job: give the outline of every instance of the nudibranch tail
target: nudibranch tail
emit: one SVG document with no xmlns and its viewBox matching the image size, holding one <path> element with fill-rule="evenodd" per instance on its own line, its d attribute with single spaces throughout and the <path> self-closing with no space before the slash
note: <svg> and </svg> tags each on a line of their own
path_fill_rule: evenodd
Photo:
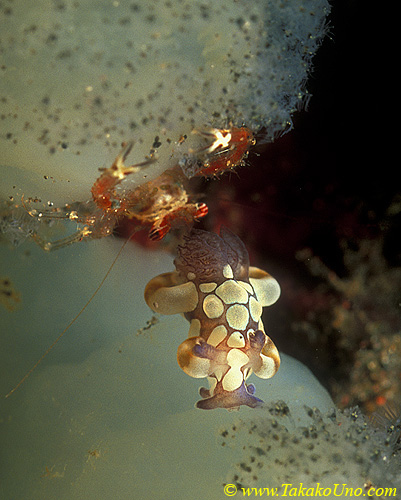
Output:
<svg viewBox="0 0 401 500">
<path fill-rule="evenodd" d="M 210 391 L 204 388 L 200 389 L 200 394 L 204 399 L 198 401 L 195 406 L 200 409 L 210 409 L 221 408 L 232 409 L 237 408 L 243 405 L 255 408 L 262 405 L 263 401 L 253 395 L 254 386 L 252 384 L 246 385 L 244 381 L 239 388 L 233 391 L 225 391 L 220 388 L 215 388 L 212 396 L 210 395 Z"/>
<path fill-rule="evenodd" d="M 175 261 L 176 271 L 160 275 L 149 282 L 145 290 L 145 300 L 152 309 L 163 314 L 184 313 L 185 318 L 190 322 L 189 338 L 180 344 L 177 354 L 178 365 L 192 378 L 209 378 L 210 389 L 202 388 L 200 393 L 203 398 L 196 406 L 203 409 L 222 408 L 234 408 L 243 405 L 255 407 L 263 403 L 254 394 L 254 385 L 246 385 L 246 380 L 252 372 L 262 379 L 271 378 L 279 368 L 280 360 L 277 348 L 265 333 L 261 317 L 263 307 L 273 304 L 280 296 L 280 288 L 276 280 L 263 270 L 249 266 L 248 252 L 239 238 L 223 226 L 219 235 L 194 229 L 179 248 Z"/>
</svg>

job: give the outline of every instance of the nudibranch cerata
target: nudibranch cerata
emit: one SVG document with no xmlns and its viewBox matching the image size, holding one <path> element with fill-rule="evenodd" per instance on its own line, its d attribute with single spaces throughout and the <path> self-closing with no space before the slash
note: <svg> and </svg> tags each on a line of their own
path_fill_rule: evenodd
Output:
<svg viewBox="0 0 401 500">
<path fill-rule="evenodd" d="M 247 385 L 245 381 L 252 372 L 264 380 L 272 377 L 279 368 L 280 359 L 277 348 L 265 332 L 261 318 L 262 308 L 275 303 L 281 293 L 278 282 L 266 272 L 256 267 L 250 267 L 248 253 L 242 241 L 227 228 L 222 227 L 219 235 L 201 230 L 192 230 L 189 236 L 185 236 L 185 244 L 178 247 L 178 255 L 174 262 L 176 271 L 159 275 L 148 283 L 145 290 L 145 300 L 153 311 L 168 315 L 182 313 L 190 323 L 189 336 L 178 348 L 177 357 L 179 366 L 191 377 L 209 379 L 210 389 L 200 388 L 201 399 L 195 406 L 202 409 L 235 408 L 244 405 L 255 408 L 264 402 L 254 395 L 255 389 L 252 384 Z"/>
</svg>

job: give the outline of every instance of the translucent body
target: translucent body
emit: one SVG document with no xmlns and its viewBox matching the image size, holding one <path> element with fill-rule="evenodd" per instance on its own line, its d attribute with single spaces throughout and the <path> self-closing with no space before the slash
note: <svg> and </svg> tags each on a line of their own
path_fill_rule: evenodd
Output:
<svg viewBox="0 0 401 500">
<path fill-rule="evenodd" d="M 75 221 L 82 226 L 74 233 L 68 237 L 54 241 L 46 241 L 38 233 L 34 232 L 33 237 L 38 244 L 46 250 L 54 250 L 86 238 L 100 238 L 110 235 L 119 220 L 124 217 L 135 220 L 135 226 L 137 230 L 150 225 L 149 237 L 154 240 L 158 240 L 164 237 L 174 224 L 180 223 L 189 226 L 197 219 L 205 216 L 208 211 L 207 206 L 203 203 L 195 203 L 191 201 L 184 187 L 185 177 L 179 167 L 167 170 L 157 178 L 142 184 L 131 190 L 119 189 L 122 182 L 130 175 L 136 173 L 153 162 L 152 159 L 127 167 L 124 163 L 132 148 L 132 143 L 125 146 L 110 168 L 101 169 L 102 173 L 91 188 L 92 199 L 72 205 L 67 205 L 62 209 L 58 208 L 47 211 L 27 210 L 31 216 L 42 220 L 51 219 L 67 219 Z"/>
</svg>

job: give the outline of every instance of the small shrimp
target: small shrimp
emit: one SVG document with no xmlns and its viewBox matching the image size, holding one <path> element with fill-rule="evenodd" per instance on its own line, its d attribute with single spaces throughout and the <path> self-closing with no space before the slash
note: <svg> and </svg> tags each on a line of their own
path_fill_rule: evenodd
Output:
<svg viewBox="0 0 401 500">
<path fill-rule="evenodd" d="M 92 199 L 85 202 L 76 202 L 61 209 L 57 208 L 46 211 L 40 211 L 26 207 L 29 214 L 39 220 L 54 219 L 69 219 L 81 225 L 77 231 L 65 238 L 54 241 L 46 241 L 36 231 L 32 235 L 33 239 L 46 251 L 56 250 L 87 238 L 91 239 L 100 238 L 110 235 L 121 219 L 125 217 L 136 222 L 136 231 L 150 225 L 149 238 L 155 241 L 161 240 L 170 230 L 174 226 L 183 223 L 189 227 L 197 220 L 207 215 L 208 211 L 206 204 L 193 202 L 187 192 L 185 185 L 186 179 L 179 167 L 168 169 L 155 179 L 141 184 L 132 190 L 120 193 L 115 189 L 128 176 L 138 172 L 144 167 L 154 162 L 154 157 L 128 167 L 124 164 L 133 147 L 133 143 L 123 143 L 123 148 L 110 167 L 99 169 L 102 173 L 94 183 L 91 190 Z"/>
</svg>

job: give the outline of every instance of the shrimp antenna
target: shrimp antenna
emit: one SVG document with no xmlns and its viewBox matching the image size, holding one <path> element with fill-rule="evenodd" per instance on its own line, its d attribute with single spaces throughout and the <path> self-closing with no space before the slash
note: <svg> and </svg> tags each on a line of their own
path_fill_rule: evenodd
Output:
<svg viewBox="0 0 401 500">
<path fill-rule="evenodd" d="M 103 278 L 91 296 L 87 301 L 82 308 L 78 313 L 70 322 L 54 341 L 47 349 L 37 362 L 36 362 L 24 376 L 12 390 L 6 394 L 5 398 L 7 398 L 13 394 L 26 380 L 38 366 L 43 360 L 58 343 L 62 339 L 64 335 L 76 321 L 83 313 L 101 288 L 112 270 L 122 252 L 127 244 L 133 236 L 137 230 L 135 230 L 123 244 L 112 262 Z"/>
</svg>

